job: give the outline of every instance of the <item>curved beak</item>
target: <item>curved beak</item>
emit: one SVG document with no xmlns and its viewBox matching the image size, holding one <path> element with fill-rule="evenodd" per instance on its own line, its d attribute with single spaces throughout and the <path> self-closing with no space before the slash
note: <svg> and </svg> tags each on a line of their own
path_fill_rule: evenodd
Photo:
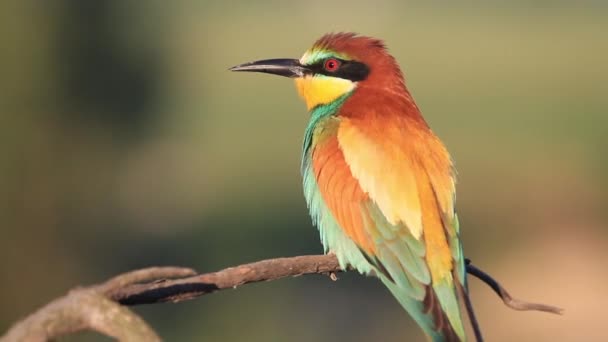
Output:
<svg viewBox="0 0 608 342">
<path fill-rule="evenodd" d="M 231 71 L 258 72 L 278 75 L 293 78 L 298 77 L 302 77 L 311 72 L 309 69 L 301 65 L 298 59 L 269 59 L 265 60 L 261 60 L 238 65 L 228 69 Z"/>
</svg>

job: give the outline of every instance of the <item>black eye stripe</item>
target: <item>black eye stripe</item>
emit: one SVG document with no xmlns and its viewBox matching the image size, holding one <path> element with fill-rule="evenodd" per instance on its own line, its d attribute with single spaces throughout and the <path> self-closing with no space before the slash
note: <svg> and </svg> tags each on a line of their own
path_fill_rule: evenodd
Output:
<svg viewBox="0 0 608 342">
<path fill-rule="evenodd" d="M 312 65 L 309 65 L 308 68 L 315 74 L 321 74 L 333 77 L 337 77 L 350 80 L 355 82 L 365 80 L 369 74 L 370 70 L 368 66 L 361 62 L 345 60 L 334 58 L 340 62 L 339 68 L 335 71 L 329 72 L 324 69 L 325 60 L 320 61 Z"/>
</svg>

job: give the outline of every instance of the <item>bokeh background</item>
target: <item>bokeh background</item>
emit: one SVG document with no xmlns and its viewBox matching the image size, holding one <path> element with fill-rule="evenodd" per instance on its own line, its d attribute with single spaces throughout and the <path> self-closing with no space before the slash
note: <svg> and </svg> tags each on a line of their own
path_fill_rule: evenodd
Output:
<svg viewBox="0 0 608 342">
<path fill-rule="evenodd" d="M 451 150 L 459 171 L 458 202 L 466 254 L 505 285 L 515 296 L 565 307 L 565 316 L 508 310 L 487 287 L 472 279 L 471 292 L 486 338 L 490 341 L 608 341 L 605 324 L 608 301 L 608 152 L 608 4 L 602 1 L 474 1 L 465 6 L 441 2 L 275 1 L 240 2 L 184 1 L 8 1 L 0 3 L 0 276 L 0 333 L 11 323 L 78 284 L 92 284 L 124 271 L 152 265 L 184 265 L 204 272 L 265 258 L 320 253 L 317 231 L 311 225 L 301 191 L 299 170 L 300 144 L 308 117 L 289 80 L 263 75 L 229 73 L 227 67 L 251 60 L 273 57 L 299 57 L 319 35 L 331 31 L 353 31 L 384 38 L 406 72 L 408 84 L 430 124 Z M 337 282 L 313 276 L 252 285 L 186 302 L 136 308 L 167 341 L 423 341 L 422 335 L 378 281 L 347 273 Z M 97 340 L 94 334 L 82 334 L 66 340 Z"/>
</svg>

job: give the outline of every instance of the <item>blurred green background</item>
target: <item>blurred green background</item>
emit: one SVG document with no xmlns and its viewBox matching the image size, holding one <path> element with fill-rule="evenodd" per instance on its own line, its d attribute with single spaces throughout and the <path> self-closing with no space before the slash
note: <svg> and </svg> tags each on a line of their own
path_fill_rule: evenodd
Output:
<svg viewBox="0 0 608 342">
<path fill-rule="evenodd" d="M 78 284 L 92 284 L 124 271 L 152 265 L 184 265 L 204 272 L 265 258 L 322 252 L 316 229 L 311 226 L 301 191 L 299 170 L 300 144 L 308 117 L 289 80 L 262 75 L 228 73 L 229 66 L 256 59 L 275 57 L 299 57 L 323 32 L 353 31 L 384 38 L 406 73 L 408 84 L 432 127 L 452 152 L 459 171 L 458 202 L 466 254 L 503 283 L 515 296 L 562 306 L 567 310 L 563 317 L 508 310 L 489 289 L 472 279 L 471 291 L 481 325 L 488 341 L 605 341 L 608 273 L 608 152 L 608 3 L 600 1 L 469 2 L 466 6 L 441 2 L 275 1 L 242 2 L 180 1 L 6 1 L 0 3 L 0 227 L 0 333 L 11 323 Z M 247 286 L 234 291 L 225 291 L 189 302 L 135 308 L 167 341 L 424 341 L 405 313 L 376 280 L 346 273 L 337 283 L 313 276 Z M 90 340 L 90 333 L 69 340 Z"/>
</svg>

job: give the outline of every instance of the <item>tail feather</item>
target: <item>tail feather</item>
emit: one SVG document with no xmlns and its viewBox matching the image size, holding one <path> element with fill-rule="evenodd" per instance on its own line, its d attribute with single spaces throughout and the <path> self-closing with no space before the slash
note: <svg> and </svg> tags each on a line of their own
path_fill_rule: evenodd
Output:
<svg viewBox="0 0 608 342">
<path fill-rule="evenodd" d="M 423 304 L 427 315 L 431 316 L 435 324 L 434 330 L 442 337 L 440 341 L 455 342 L 465 341 L 464 328 L 460 316 L 459 308 L 453 288 L 447 288 L 441 284 L 432 287 L 428 286 L 425 298 Z M 449 306 L 445 309 L 438 296 L 446 297 L 445 292 L 450 291 Z M 455 313 L 453 309 L 457 310 Z"/>
<path fill-rule="evenodd" d="M 466 341 L 466 337 L 464 333 L 464 327 L 460 319 L 459 311 L 455 314 L 458 315 L 456 327 L 450 320 L 449 316 L 441 304 L 436 290 L 431 286 L 426 286 L 426 293 L 423 301 L 416 300 L 402 288 L 391 281 L 387 279 L 382 279 L 383 283 L 387 286 L 393 295 L 401 305 L 410 315 L 423 330 L 432 342 L 462 342 Z M 453 298 L 457 306 L 456 298 Z M 456 294 L 453 289 L 454 297 Z"/>
</svg>

